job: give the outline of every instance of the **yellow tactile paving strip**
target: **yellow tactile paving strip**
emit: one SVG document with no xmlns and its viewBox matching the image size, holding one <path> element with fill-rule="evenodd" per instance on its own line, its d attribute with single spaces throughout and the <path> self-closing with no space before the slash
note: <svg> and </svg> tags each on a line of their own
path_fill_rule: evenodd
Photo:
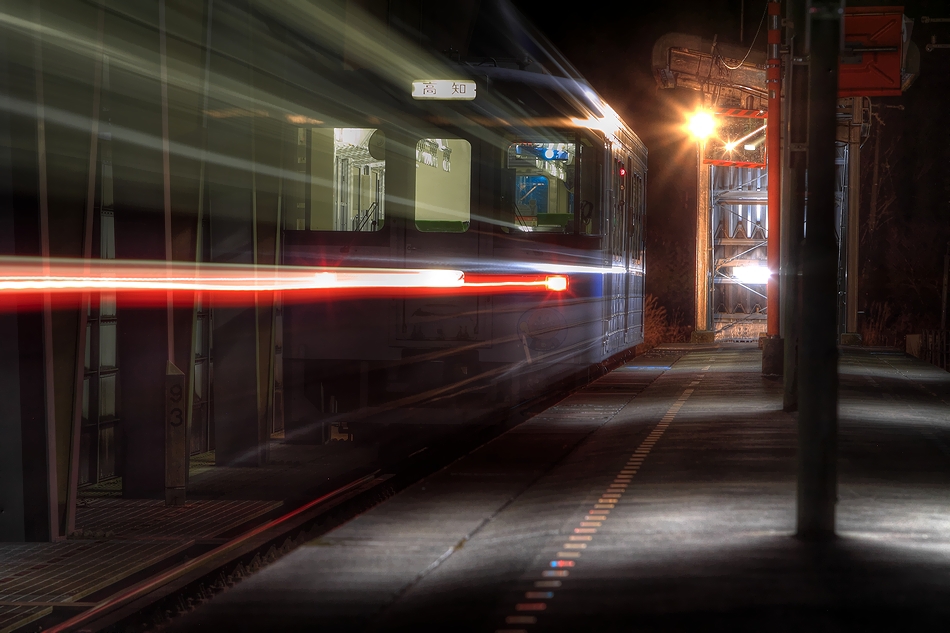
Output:
<svg viewBox="0 0 950 633">
<path fill-rule="evenodd" d="M 604 491 L 600 493 L 588 512 L 573 530 L 549 564 L 550 568 L 541 571 L 541 578 L 534 581 L 534 590 L 525 592 L 523 600 L 515 603 L 511 614 L 505 617 L 505 627 L 516 625 L 532 625 L 538 623 L 538 615 L 547 609 L 548 601 L 555 598 L 556 591 L 570 575 L 572 568 L 576 567 L 589 543 L 593 542 L 598 530 L 609 518 L 610 513 L 621 500 L 628 486 L 649 454 L 706 374 L 701 372 L 687 387 L 630 456 L 627 462 Z M 498 628 L 495 633 L 528 633 L 526 628 Z M 700 371 L 707 372 L 711 366 L 707 365 Z"/>
</svg>

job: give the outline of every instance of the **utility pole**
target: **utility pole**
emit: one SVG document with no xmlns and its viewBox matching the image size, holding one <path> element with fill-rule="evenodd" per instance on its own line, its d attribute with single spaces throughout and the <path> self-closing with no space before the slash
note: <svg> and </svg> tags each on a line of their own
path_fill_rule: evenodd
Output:
<svg viewBox="0 0 950 633">
<path fill-rule="evenodd" d="M 799 433 L 797 535 L 810 541 L 834 537 L 837 488 L 837 407 L 838 393 L 836 327 L 837 287 L 837 240 L 835 232 L 835 148 L 839 58 L 844 3 L 813 0 L 809 3 L 806 45 L 809 57 L 807 150 L 808 154 L 807 205 L 807 226 L 802 254 L 801 304 L 802 328 L 799 351 L 798 426 Z"/>
</svg>

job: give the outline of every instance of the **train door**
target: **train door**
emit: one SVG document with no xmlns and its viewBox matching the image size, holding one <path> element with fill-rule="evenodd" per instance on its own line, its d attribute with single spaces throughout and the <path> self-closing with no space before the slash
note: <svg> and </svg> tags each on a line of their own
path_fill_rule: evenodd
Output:
<svg viewBox="0 0 950 633">
<path fill-rule="evenodd" d="M 484 188 L 477 185 L 482 177 L 482 144 L 447 132 L 415 139 L 412 205 L 408 205 L 404 229 L 404 259 L 406 267 L 443 268 L 470 271 L 491 253 L 479 253 L 486 248 L 479 238 L 484 232 L 476 211 L 480 205 L 479 192 Z M 395 321 L 394 344 L 404 349 L 404 356 L 428 349 L 471 348 L 472 342 L 490 340 L 490 319 L 486 318 L 491 298 L 469 296 L 416 297 L 400 300 Z M 469 362 L 448 355 L 426 370 L 425 382 L 435 383 L 461 379 L 470 372 Z"/>
<path fill-rule="evenodd" d="M 604 265 L 610 272 L 606 274 L 610 281 L 605 287 L 605 304 L 608 310 L 607 321 L 608 352 L 615 353 L 624 348 L 628 288 L 624 258 L 625 254 L 626 212 L 625 187 L 626 167 L 623 161 L 623 154 L 614 146 L 606 171 L 606 217 L 604 251 Z"/>
<path fill-rule="evenodd" d="M 631 179 L 632 160 L 625 152 L 621 154 L 621 192 L 622 218 L 621 222 L 622 246 L 622 252 L 619 264 L 623 270 L 624 281 L 623 302 L 623 340 L 625 347 L 631 342 L 630 329 L 631 324 L 630 313 L 630 299 L 633 294 L 633 280 L 632 269 L 634 241 L 631 230 L 634 210 L 631 206 Z"/>
<path fill-rule="evenodd" d="M 644 221 L 645 199 L 644 172 L 639 171 L 636 160 L 628 159 L 628 230 L 630 244 L 628 248 L 628 292 L 629 334 L 630 342 L 636 344 L 643 341 L 644 327 L 643 319 L 644 283 Z"/>
</svg>

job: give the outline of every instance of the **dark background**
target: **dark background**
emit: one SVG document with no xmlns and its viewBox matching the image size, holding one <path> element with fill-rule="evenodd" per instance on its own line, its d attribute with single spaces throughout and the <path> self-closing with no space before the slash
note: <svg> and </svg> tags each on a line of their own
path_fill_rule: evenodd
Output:
<svg viewBox="0 0 950 633">
<path fill-rule="evenodd" d="M 652 75 L 651 54 L 654 43 L 662 34 L 679 31 L 739 44 L 741 0 L 681 0 L 677 2 L 588 3 L 589 10 L 557 11 L 548 0 L 513 0 L 518 9 L 550 39 L 642 138 L 649 149 L 648 248 L 647 291 L 665 311 L 667 339 L 686 335 L 693 325 L 693 280 L 695 225 L 695 155 L 680 129 L 683 113 L 698 104 L 699 93 L 686 90 L 658 90 Z M 862 216 L 859 326 L 867 344 L 903 345 L 903 335 L 939 326 L 944 255 L 950 232 L 950 48 L 926 52 L 924 47 L 933 35 L 939 43 L 950 43 L 950 23 L 921 24 L 920 16 L 950 17 L 950 1 L 922 0 L 905 5 L 905 14 L 915 20 L 912 37 L 920 48 L 921 66 L 919 78 L 902 97 L 871 99 L 878 116 L 862 152 Z M 749 46 L 762 17 L 766 0 L 745 0 L 744 45 Z M 869 220 L 875 134 L 880 134 L 879 201 L 874 223 Z M 766 35 L 764 24 L 754 45 L 764 50 Z M 851 2 L 848 6 L 885 4 L 878 2 Z"/>
</svg>

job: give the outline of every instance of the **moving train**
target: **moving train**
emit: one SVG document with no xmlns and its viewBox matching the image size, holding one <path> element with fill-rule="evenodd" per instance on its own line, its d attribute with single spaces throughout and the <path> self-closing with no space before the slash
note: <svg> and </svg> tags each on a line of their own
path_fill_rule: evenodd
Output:
<svg viewBox="0 0 950 633">
<path fill-rule="evenodd" d="M 381 426 L 444 426 L 500 405 L 520 402 L 566 381 L 585 382 L 604 361 L 630 352 L 643 340 L 644 238 L 647 150 L 636 135 L 583 79 L 570 73 L 552 74 L 547 63 L 531 61 L 523 48 L 509 58 L 445 56 L 411 82 L 389 83 L 374 70 L 352 71 L 350 85 L 370 107 L 345 113 L 336 121 L 297 126 L 292 134 L 301 182 L 284 207 L 283 264 L 446 268 L 476 275 L 562 274 L 570 284 L 563 292 L 412 296 L 284 305 L 282 312 L 283 399 L 286 436 L 307 441 L 373 436 Z M 387 53 L 396 58 L 407 53 L 400 48 Z"/>
<path fill-rule="evenodd" d="M 47 268 L 50 256 L 87 286 L 55 305 L 40 302 L 24 312 L 16 334 L 21 357 L 8 361 L 23 385 L 44 385 L 23 396 L 22 421 L 45 418 L 60 463 L 74 465 L 58 474 L 63 492 L 122 478 L 122 494 L 130 498 L 161 498 L 165 481 L 163 400 L 171 366 L 181 373 L 188 453 L 219 466 L 263 466 L 276 461 L 319 463 L 335 450 L 354 451 L 327 470 L 374 462 L 373 444 L 402 454 L 430 438 L 572 384 L 582 383 L 643 341 L 644 216 L 647 151 L 636 135 L 559 53 L 504 0 L 463 0 L 442 4 L 369 0 L 130 2 L 114 7 L 72 0 L 11 4 L 0 41 L 7 63 L 1 70 L 0 134 L 9 140 L 0 156 L 1 196 L 10 212 L 0 215 L 0 256 L 27 257 Z M 465 275 L 465 292 L 437 288 L 346 296 L 323 291 L 307 297 L 253 285 L 289 270 L 306 275 L 316 266 L 328 278 L 341 268 L 453 270 Z M 196 278 L 200 285 L 171 293 L 141 271 Z M 241 291 L 219 299 L 222 272 L 239 277 Z M 508 282 L 541 278 L 545 287 L 516 288 Z M 91 270 L 111 276 L 107 285 L 91 285 Z"/>
</svg>

